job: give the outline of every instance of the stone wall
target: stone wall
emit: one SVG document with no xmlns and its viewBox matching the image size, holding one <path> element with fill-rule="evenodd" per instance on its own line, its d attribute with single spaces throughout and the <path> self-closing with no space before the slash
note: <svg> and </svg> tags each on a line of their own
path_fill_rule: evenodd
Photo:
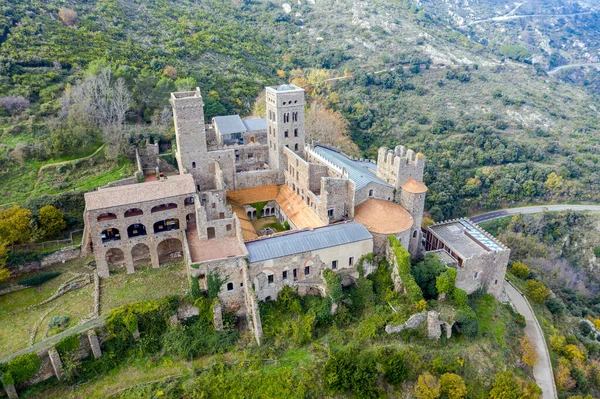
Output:
<svg viewBox="0 0 600 399">
<path fill-rule="evenodd" d="M 498 252 L 492 252 L 470 259 L 463 260 L 462 266 L 458 266 L 457 271 L 456 286 L 464 290 L 469 294 L 481 287 L 487 288 L 487 292 L 499 298 L 502 292 L 504 284 L 504 279 L 510 254 L 510 249 Z"/>
<path fill-rule="evenodd" d="M 159 164 L 158 158 L 159 152 L 159 146 L 157 142 L 153 144 L 147 144 L 144 147 L 137 149 L 138 168 L 144 171 L 155 171 Z"/>
<path fill-rule="evenodd" d="M 354 182 L 348 179 L 328 178 L 321 179 L 320 200 L 316 207 L 316 214 L 323 222 L 327 224 L 342 220 L 353 219 L 354 215 Z"/>
<path fill-rule="evenodd" d="M 393 187 L 386 186 L 375 182 L 369 182 L 366 186 L 355 192 L 354 196 L 355 206 L 357 206 L 368 199 L 373 198 L 385 200 L 390 201 L 394 201 L 395 193 Z"/>
<path fill-rule="evenodd" d="M 22 265 L 18 265 L 16 271 L 19 273 L 28 273 L 39 270 L 48 266 L 58 263 L 60 263 L 75 259 L 81 256 L 81 250 L 80 246 L 70 246 L 61 249 L 46 256 L 41 260 L 32 262 L 28 262 Z"/>
<path fill-rule="evenodd" d="M 275 170 L 259 170 L 255 171 L 252 171 L 236 173 L 236 177 L 235 190 L 255 187 L 273 184 L 280 185 L 284 183 L 283 174 L 281 171 Z"/>
</svg>

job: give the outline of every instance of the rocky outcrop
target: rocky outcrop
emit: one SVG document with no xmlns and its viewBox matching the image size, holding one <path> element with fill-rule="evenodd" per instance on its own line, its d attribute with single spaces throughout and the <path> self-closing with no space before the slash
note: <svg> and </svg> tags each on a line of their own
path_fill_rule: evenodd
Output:
<svg viewBox="0 0 600 399">
<path fill-rule="evenodd" d="M 427 314 L 427 321 L 428 339 L 433 340 L 439 340 L 442 334 L 441 327 L 441 323 L 439 318 L 440 314 L 435 311 L 429 311 Z"/>
<path fill-rule="evenodd" d="M 421 325 L 427 318 L 427 313 L 419 313 L 412 315 L 405 323 L 396 326 L 388 325 L 384 328 L 387 334 L 398 333 L 406 329 L 415 329 Z"/>
</svg>

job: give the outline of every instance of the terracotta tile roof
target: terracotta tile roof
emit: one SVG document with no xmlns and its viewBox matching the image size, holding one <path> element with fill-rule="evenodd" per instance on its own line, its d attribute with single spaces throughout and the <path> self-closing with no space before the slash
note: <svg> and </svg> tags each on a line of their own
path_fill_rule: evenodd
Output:
<svg viewBox="0 0 600 399">
<path fill-rule="evenodd" d="M 279 191 L 279 186 L 272 184 L 273 185 L 262 186 L 232 191 L 227 191 L 226 195 L 228 200 L 235 202 L 238 205 L 242 205 L 253 204 L 259 202 L 275 200 L 276 197 Z"/>
<path fill-rule="evenodd" d="M 421 194 L 427 192 L 428 190 L 427 186 L 424 183 L 418 182 L 412 178 L 408 180 L 401 186 L 402 190 L 408 191 L 408 192 L 416 194 Z"/>
<path fill-rule="evenodd" d="M 243 237 L 244 241 L 246 241 L 257 238 L 258 236 L 252 224 L 243 208 L 239 206 L 232 203 L 228 203 L 232 206 L 232 211 L 237 214 L 237 216 L 240 222 Z"/>
<path fill-rule="evenodd" d="M 134 184 L 97 190 L 98 191 L 89 192 L 84 194 L 87 210 L 95 210 L 157 200 L 184 195 L 193 195 L 196 191 L 195 183 L 191 174 L 171 176 L 164 180 Z"/>
<path fill-rule="evenodd" d="M 371 233 L 386 234 L 396 234 L 410 229 L 414 222 L 413 218 L 404 207 L 394 202 L 377 199 L 368 199 L 355 208 L 354 220 L 364 225 Z"/>
<path fill-rule="evenodd" d="M 276 201 L 280 208 L 290 218 L 297 229 L 312 228 L 320 227 L 325 225 L 309 207 L 287 186 L 282 185 L 276 198 Z"/>
</svg>

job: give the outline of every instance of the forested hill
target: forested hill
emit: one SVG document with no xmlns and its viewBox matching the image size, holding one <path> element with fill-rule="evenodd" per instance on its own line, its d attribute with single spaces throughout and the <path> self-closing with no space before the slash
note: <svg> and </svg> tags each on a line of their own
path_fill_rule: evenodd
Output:
<svg viewBox="0 0 600 399">
<path fill-rule="evenodd" d="M 596 201 L 600 199 L 599 114 L 594 91 L 580 85 L 583 81 L 549 76 L 544 72 L 553 65 L 581 59 L 572 44 L 577 39 L 593 51 L 594 34 L 587 29 L 599 16 L 593 6 L 561 1 L 542 11 L 583 10 L 585 15 L 547 19 L 547 25 L 535 18 L 465 27 L 466 23 L 512 12 L 512 4 L 498 1 L 476 3 L 462 15 L 445 3 L 388 0 L 366 1 L 332 1 L 316 0 L 286 3 L 270 1 L 170 1 L 166 0 L 28 1 L 7 0 L 0 7 L 0 188 L 5 194 L 1 204 L 20 204 L 44 195 L 91 188 L 129 173 L 127 163 L 121 155 L 147 135 L 168 143 L 172 138 L 168 115 L 168 94 L 199 85 L 204 95 L 206 117 L 230 113 L 250 114 L 263 85 L 292 81 L 305 87 L 310 97 L 312 121 L 324 121 L 307 127 L 315 138 L 325 124 L 342 137 L 338 140 L 352 150 L 345 138 L 351 137 L 365 156 L 374 157 L 377 146 L 406 144 L 428 156 L 426 179 L 430 189 L 426 204 L 435 219 L 459 216 L 477 208 L 491 208 L 510 203 L 538 201 Z M 80 80 L 102 75 L 108 69 L 113 86 L 121 77 L 130 96 L 129 109 L 117 140 L 125 141 L 118 154 L 106 153 L 53 174 L 39 173 L 40 164 L 74 158 L 92 153 L 108 137 L 101 123 L 74 108 L 73 99 L 85 86 Z M 537 46 L 553 29 L 540 30 L 541 25 L 560 30 L 561 39 L 547 41 L 542 55 Z M 534 62 L 537 55 L 544 63 Z"/>
</svg>

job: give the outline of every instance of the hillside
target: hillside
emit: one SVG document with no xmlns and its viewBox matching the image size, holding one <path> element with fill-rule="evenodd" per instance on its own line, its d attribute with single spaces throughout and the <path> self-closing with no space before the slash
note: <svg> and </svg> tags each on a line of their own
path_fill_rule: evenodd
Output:
<svg viewBox="0 0 600 399">
<path fill-rule="evenodd" d="M 512 5 L 504 2 L 476 2 L 467 7 L 451 2 L 372 1 L 310 1 L 299 4 L 255 1 L 155 1 L 105 0 L 88 2 L 36 1 L 26 3 L 10 0 L 0 7 L 0 91 L 6 96 L 22 96 L 25 102 L 0 110 L 0 187 L 7 193 L 1 204 L 21 203 L 56 190 L 41 190 L 34 184 L 41 164 L 89 155 L 105 137 L 98 123 L 83 126 L 65 117 L 64 90 L 105 67 L 112 69 L 113 80 L 122 78 L 132 96 L 123 131 L 124 151 L 101 159 L 108 173 L 123 172 L 124 153 L 146 135 L 165 143 L 170 143 L 168 93 L 199 85 L 204 95 L 206 117 L 230 113 L 249 114 L 263 85 L 300 79 L 311 93 L 310 101 L 320 101 L 349 121 L 349 135 L 367 157 L 374 157 L 376 146 L 406 144 L 428 156 L 426 182 L 430 188 L 426 205 L 436 219 L 460 216 L 467 212 L 521 202 L 574 201 L 595 201 L 599 200 L 598 113 L 593 92 L 580 88 L 577 78 L 567 82 L 544 73 L 548 65 L 532 60 L 539 56 L 549 65 L 551 48 L 540 49 L 539 43 L 547 42 L 558 48 L 568 62 L 587 62 L 576 39 L 594 54 L 596 12 L 593 4 L 527 2 L 516 11 L 524 14 L 554 12 L 588 14 L 545 20 L 532 18 L 491 24 L 464 25 L 510 12 Z M 49 178 L 65 190 L 90 189 L 88 181 L 65 182 Z M 535 41 L 523 39 L 522 31 L 539 30 Z M 550 35 L 561 35 L 570 45 L 565 47 Z M 106 182 L 106 175 L 94 176 L 93 181 Z M 520 58 L 522 45 L 531 57 Z"/>
</svg>

